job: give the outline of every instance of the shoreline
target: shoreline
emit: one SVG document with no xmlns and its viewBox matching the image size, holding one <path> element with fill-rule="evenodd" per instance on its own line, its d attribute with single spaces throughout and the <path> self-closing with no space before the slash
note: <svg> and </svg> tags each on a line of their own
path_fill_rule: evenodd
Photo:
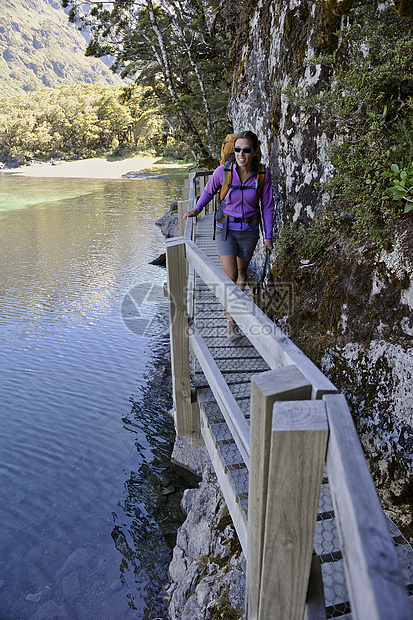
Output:
<svg viewBox="0 0 413 620">
<path fill-rule="evenodd" d="M 125 179 L 160 178 L 185 175 L 195 164 L 169 160 L 159 157 L 137 156 L 126 159 L 111 161 L 105 158 L 93 158 L 71 161 L 47 162 L 35 163 L 15 168 L 2 168 L 0 172 L 19 176 L 45 178 Z"/>
</svg>

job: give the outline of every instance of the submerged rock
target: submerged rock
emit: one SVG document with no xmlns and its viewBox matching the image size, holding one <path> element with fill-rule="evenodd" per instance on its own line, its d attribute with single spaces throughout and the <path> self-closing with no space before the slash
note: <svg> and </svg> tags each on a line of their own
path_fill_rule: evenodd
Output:
<svg viewBox="0 0 413 620">
<path fill-rule="evenodd" d="M 40 602 L 40 601 L 42 597 L 42 591 L 35 593 L 30 593 L 26 596 L 26 600 L 29 601 L 37 603 Z"/>
<path fill-rule="evenodd" d="M 68 614 L 66 610 L 63 606 L 59 605 L 53 600 L 49 600 L 43 604 L 39 607 L 31 618 L 31 620 L 70 620 L 70 616 Z"/>
<path fill-rule="evenodd" d="M 166 267 L 166 254 L 164 253 L 157 258 L 149 262 L 149 264 L 158 265 L 164 267 Z"/>
</svg>

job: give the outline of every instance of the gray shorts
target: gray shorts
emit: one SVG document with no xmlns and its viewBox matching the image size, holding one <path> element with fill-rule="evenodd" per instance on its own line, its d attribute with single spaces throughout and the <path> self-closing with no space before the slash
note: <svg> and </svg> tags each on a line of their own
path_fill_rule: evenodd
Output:
<svg viewBox="0 0 413 620">
<path fill-rule="evenodd" d="M 229 255 L 236 256 L 245 261 L 250 261 L 254 252 L 259 236 L 259 229 L 242 231 L 228 229 L 226 241 L 222 239 L 222 229 L 216 226 L 216 243 L 219 256 L 224 256 Z"/>
</svg>

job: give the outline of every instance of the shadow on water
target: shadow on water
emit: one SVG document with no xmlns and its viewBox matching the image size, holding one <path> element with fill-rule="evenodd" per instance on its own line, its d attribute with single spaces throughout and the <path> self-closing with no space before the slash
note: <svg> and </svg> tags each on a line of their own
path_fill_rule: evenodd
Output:
<svg viewBox="0 0 413 620">
<path fill-rule="evenodd" d="M 123 555 L 120 567 L 122 584 L 128 587 L 128 604 L 131 609 L 137 609 L 145 604 L 142 620 L 152 620 L 156 617 L 166 617 L 166 609 L 163 603 L 163 591 L 166 584 L 168 567 L 172 557 L 172 550 L 175 544 L 177 530 L 185 517 L 180 505 L 184 489 L 198 486 L 199 478 L 171 462 L 171 453 L 175 436 L 173 421 L 169 413 L 172 403 L 171 371 L 169 357 L 169 339 L 153 341 L 156 350 L 147 370 L 145 383 L 137 395 L 130 398 L 131 406 L 130 414 L 123 418 L 125 428 L 136 436 L 135 443 L 141 464 L 138 470 L 130 472 L 124 484 L 124 496 L 118 504 L 118 511 L 113 513 L 114 525 L 112 535 L 116 548 Z"/>
</svg>

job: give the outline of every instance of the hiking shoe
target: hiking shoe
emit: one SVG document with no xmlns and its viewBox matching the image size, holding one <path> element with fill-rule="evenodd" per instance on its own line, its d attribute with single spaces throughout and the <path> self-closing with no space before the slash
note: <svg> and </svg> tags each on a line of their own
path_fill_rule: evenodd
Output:
<svg viewBox="0 0 413 620">
<path fill-rule="evenodd" d="M 227 338 L 232 341 L 235 341 L 242 337 L 242 334 L 240 330 L 238 325 L 233 321 L 228 321 L 227 324 Z"/>
</svg>

